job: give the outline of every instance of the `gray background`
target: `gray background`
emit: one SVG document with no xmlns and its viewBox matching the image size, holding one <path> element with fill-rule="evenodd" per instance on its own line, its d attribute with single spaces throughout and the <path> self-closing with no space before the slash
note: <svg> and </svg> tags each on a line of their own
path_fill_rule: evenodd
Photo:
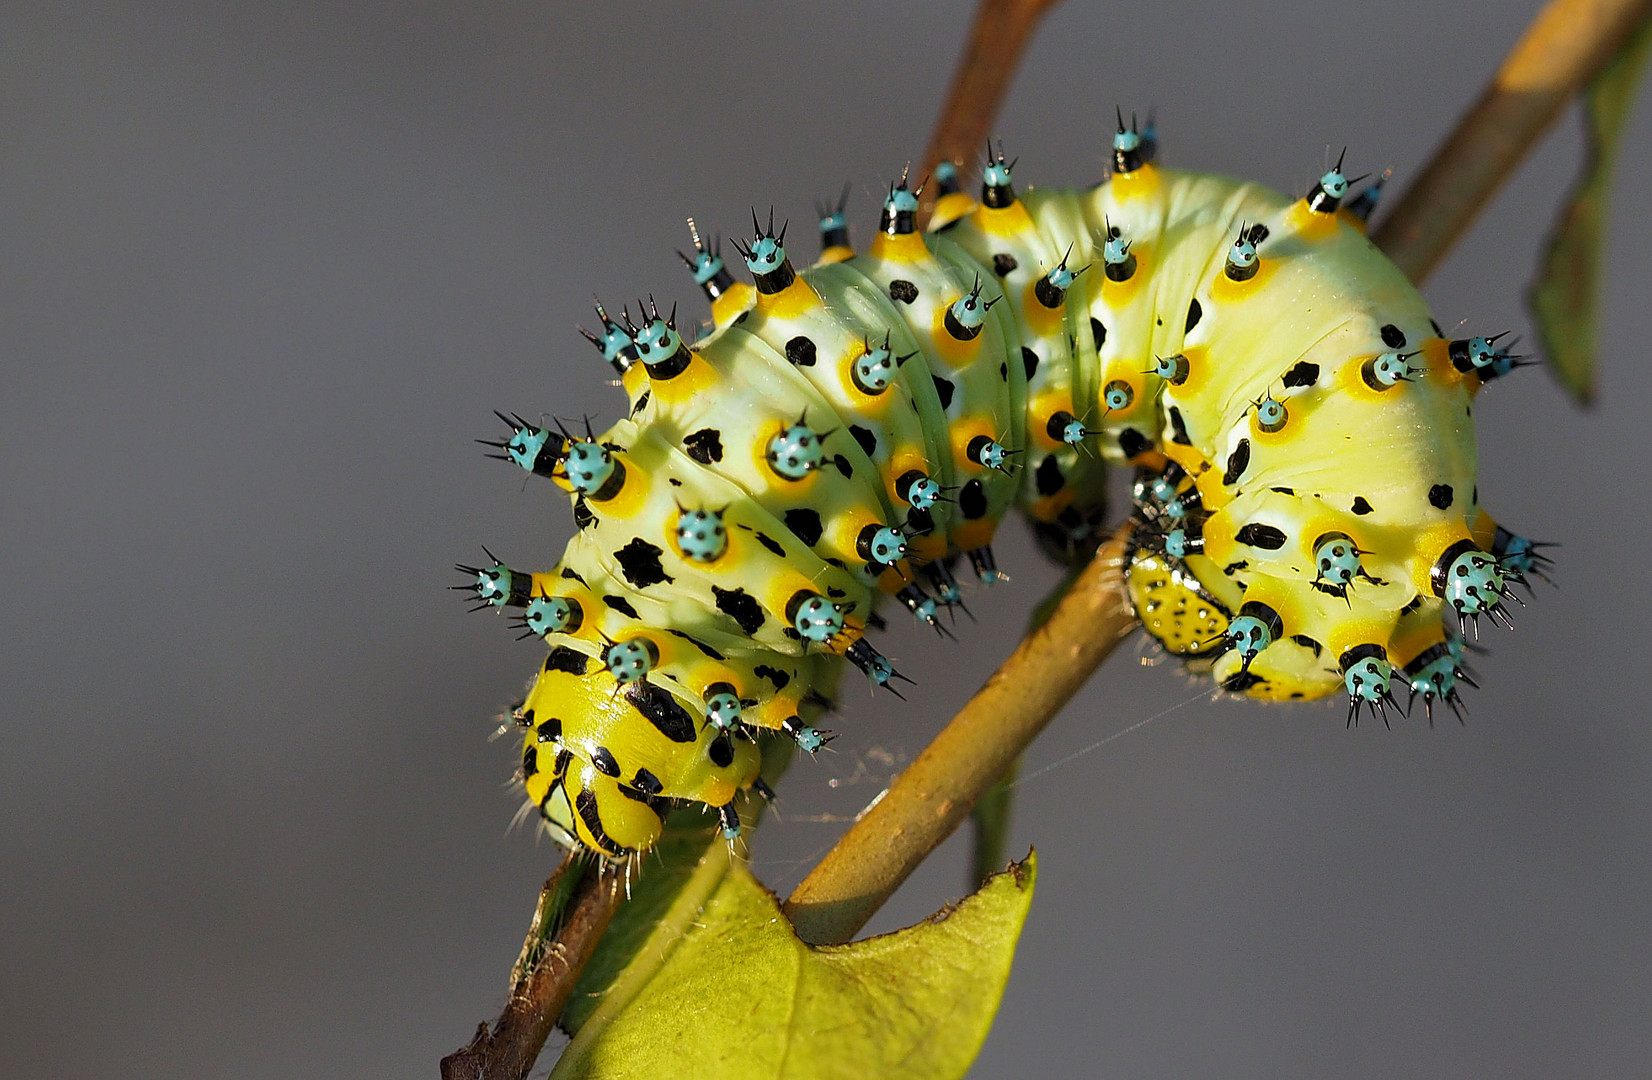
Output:
<svg viewBox="0 0 1652 1080">
<path fill-rule="evenodd" d="M 489 408 L 615 416 L 606 370 L 573 330 L 593 289 L 616 302 L 647 290 L 703 311 L 675 258 L 687 213 L 726 233 L 772 200 L 806 239 L 815 198 L 853 179 L 856 235 L 868 235 L 878 189 L 923 147 L 968 18 L 966 4 L 730 5 L 357 3 L 203 3 L 10 3 L 0 13 L 0 548 L 8 573 L 0 655 L 0 1075 L 47 1077 L 424 1077 L 494 1009 L 552 847 L 508 826 L 511 746 L 487 742 L 493 715 L 534 668 L 536 650 L 443 590 L 482 541 L 517 563 L 550 564 L 570 529 L 565 503 L 468 442 L 496 430 Z M 1649 534 L 1646 484 L 1652 102 L 1643 90 L 1627 137 L 1605 295 L 1603 405 L 1584 415 L 1534 371 L 1491 387 L 1480 406 L 1483 500 L 1518 531 L 1560 542 L 1558 578 L 1485 659 L 1469 723 L 1343 726 L 1340 707 L 1207 702 L 1178 671 L 1126 646 L 1029 753 L 1034 768 L 1178 704 L 1186 705 L 1021 787 L 1013 844 L 1039 846 L 1042 878 L 1002 1013 L 974 1076 L 1603 1077 L 1644 1074 L 1650 1048 L 1652 745 L 1645 728 Z M 1159 108 L 1166 161 L 1302 189 L 1345 142 L 1351 167 L 1411 174 L 1525 25 L 1536 4 L 1072 3 L 1039 34 L 999 125 L 1024 183 L 1088 183 L 1099 175 L 1112 105 Z M 781 891 L 1005 653 L 1053 576 L 1012 524 L 999 547 L 1016 583 L 972 600 L 983 621 L 942 647 L 901 626 L 884 647 L 923 683 L 911 705 L 850 697 L 836 756 L 797 766 L 755 853 L 759 873 Z M 1527 330 L 1519 298 L 1579 145 L 1575 117 L 1544 144 L 1427 289 L 1447 328 Z M 955 839 L 890 903 L 877 928 L 910 922 L 961 892 L 964 849 Z"/>
</svg>

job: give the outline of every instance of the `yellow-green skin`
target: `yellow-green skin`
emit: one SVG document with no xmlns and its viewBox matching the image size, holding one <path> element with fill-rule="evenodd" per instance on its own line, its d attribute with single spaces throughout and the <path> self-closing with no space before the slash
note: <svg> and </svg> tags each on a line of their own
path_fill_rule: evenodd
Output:
<svg viewBox="0 0 1652 1080">
<path fill-rule="evenodd" d="M 1445 638 L 1430 572 L 1443 550 L 1467 537 L 1486 547 L 1494 524 L 1476 505 L 1471 399 L 1479 379 L 1455 371 L 1419 294 L 1367 239 L 1358 220 L 1226 178 L 1164 171 L 1148 164 L 1086 191 L 1030 191 L 1004 208 L 975 207 L 937 234 L 879 232 L 868 252 L 816 265 L 779 292 L 731 289 L 713 307 L 717 328 L 678 375 L 656 379 L 639 363 L 624 374 L 629 416 L 600 436 L 626 469 L 620 492 L 585 504 L 591 516 L 552 573 L 535 575 L 535 594 L 576 598 L 586 617 L 575 633 L 547 636 L 555 650 L 524 705 L 526 790 L 559 834 L 616 858 L 654 843 L 669 799 L 723 806 L 757 777 L 756 744 L 736 737 L 718 764 L 703 695 L 716 682 L 736 686 L 751 727 L 811 722 L 821 711 L 879 593 L 898 591 L 922 562 L 985 546 L 1012 501 L 1047 523 L 1069 507 L 1100 512 L 1103 458 L 1161 469 L 1169 458 L 1188 471 L 1207 511 L 1204 553 L 1180 562 L 1141 552 L 1131 590 L 1149 630 L 1176 653 L 1205 653 L 1246 599 L 1262 600 L 1281 615 L 1286 633 L 1251 664 L 1247 694 L 1313 699 L 1342 689 L 1338 657 L 1357 644 L 1381 644 L 1397 668 Z M 918 468 L 954 493 L 933 509 L 934 532 L 909 539 L 911 558 L 893 569 L 867 565 L 855 548 L 861 529 L 908 519 L 895 480 Z M 691 719 L 691 737 L 674 742 L 602 667 L 605 644 L 641 637 L 659 654 L 647 682 Z M 801 418 L 824 438 L 828 465 L 798 481 L 781 478 L 763 457 L 770 437 Z M 1314 540 L 1339 531 L 1357 543 L 1368 575 L 1340 598 L 1315 587 Z M 843 634 L 808 649 L 789 628 L 787 601 L 807 589 L 851 606 Z M 684 559 L 673 534 L 678 509 L 724 509 L 729 549 L 710 564 Z M 1360 378 L 1363 361 L 1385 351 L 1381 326 L 1402 330 L 1420 377 L 1378 393 Z M 911 355 L 882 395 L 863 394 L 849 377 L 855 359 L 887 335 L 894 355 Z M 981 335 L 961 342 L 944 328 L 945 311 L 979 279 L 992 306 Z M 1224 277 L 1225 256 L 1242 223 L 1267 225 L 1259 273 L 1242 283 Z M 1105 223 L 1129 239 L 1136 272 L 1122 283 L 1101 273 Z M 1082 272 L 1057 310 L 1039 304 L 1032 289 L 1064 257 Z M 977 434 L 1020 452 L 1007 473 L 970 463 L 964 451 Z M 1051 437 L 1046 424 L 1056 411 L 1073 413 L 1091 433 L 1076 448 Z M 1253 403 L 1270 394 L 1287 407 L 1287 424 L 1272 434 L 1260 430 Z M 1190 376 L 1176 387 L 1149 373 L 1157 356 L 1186 355 Z M 1242 543 L 1241 527 L 1260 521 L 1288 538 L 1276 551 Z M 630 571 L 618 553 L 639 541 L 657 551 L 657 573 Z M 1133 403 L 1111 413 L 1100 403 L 1101 388 L 1118 379 L 1132 387 Z M 1240 439 L 1249 440 L 1250 462 L 1231 484 L 1222 477 Z M 1230 651 L 1213 662 L 1218 680 L 1238 673 L 1239 655 Z M 787 524 L 796 513 L 820 522 L 808 543 Z M 632 786 L 641 769 L 662 788 L 650 798 Z M 568 670 L 569 649 L 589 660 L 582 675 Z M 744 594 L 742 628 L 726 598 Z M 1437 506 L 1438 484 L 1455 492 L 1449 507 Z"/>
</svg>

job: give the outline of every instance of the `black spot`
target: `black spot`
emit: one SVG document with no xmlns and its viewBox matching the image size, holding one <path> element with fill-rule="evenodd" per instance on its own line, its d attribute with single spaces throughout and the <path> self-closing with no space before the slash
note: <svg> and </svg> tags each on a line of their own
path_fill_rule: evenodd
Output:
<svg viewBox="0 0 1652 1080">
<path fill-rule="evenodd" d="M 1380 332 L 1383 342 L 1388 348 L 1397 350 L 1406 347 L 1406 338 L 1402 331 L 1394 324 L 1386 324 L 1381 327 Z"/>
<path fill-rule="evenodd" d="M 638 792 L 647 797 L 657 796 L 663 788 L 663 783 L 646 768 L 639 768 L 635 775 L 632 785 Z"/>
<path fill-rule="evenodd" d="M 714 765 L 719 768 L 727 768 L 735 760 L 731 741 L 728 736 L 724 734 L 714 739 L 707 747 L 708 756 Z"/>
<path fill-rule="evenodd" d="M 988 503 L 982 482 L 978 479 L 972 479 L 962 487 L 958 496 L 958 504 L 966 519 L 980 519 L 988 513 Z"/>
<path fill-rule="evenodd" d="M 686 641 L 695 647 L 704 655 L 715 660 L 726 660 L 725 656 L 717 650 L 709 645 L 696 639 L 683 631 L 673 629 L 667 631 L 672 635 Z"/>
<path fill-rule="evenodd" d="M 523 752 L 522 763 L 522 771 L 524 780 L 530 778 L 538 772 L 537 755 L 537 748 L 533 746 L 526 746 Z"/>
<path fill-rule="evenodd" d="M 952 382 L 936 374 L 932 379 L 943 410 L 949 408 L 954 396 L 955 386 Z"/>
<path fill-rule="evenodd" d="M 1478 488 L 1476 483 L 1473 487 L 1471 495 L 1471 501 L 1473 505 L 1478 505 Z"/>
<path fill-rule="evenodd" d="M 1320 371 L 1319 365 L 1308 361 L 1300 361 L 1283 376 L 1282 382 L 1285 387 L 1292 388 L 1311 386 L 1317 381 Z"/>
<path fill-rule="evenodd" d="M 1250 463 L 1251 447 L 1248 438 L 1241 438 L 1227 460 L 1226 469 L 1222 479 L 1223 485 L 1232 485 L 1239 479 Z"/>
<path fill-rule="evenodd" d="M 1001 381 L 1007 383 L 1008 379 L 1007 372 L 1008 371 L 1007 362 L 1000 362 L 1000 373 Z"/>
<path fill-rule="evenodd" d="M 669 691 L 644 679 L 627 685 L 624 694 L 629 703 L 663 735 L 672 742 L 681 743 L 693 742 L 697 735 L 696 726 L 692 716 Z M 617 770 L 610 775 L 618 776 Z"/>
<path fill-rule="evenodd" d="M 853 469 L 851 464 L 847 458 L 842 454 L 838 454 L 832 459 L 832 463 L 846 479 L 853 479 Z"/>
<path fill-rule="evenodd" d="M 1100 351 L 1105 342 L 1107 333 L 1106 329 L 1099 319 L 1093 317 L 1089 320 L 1096 350 Z"/>
<path fill-rule="evenodd" d="M 843 598 L 847 595 L 846 591 L 832 586 L 827 586 L 827 594 L 834 599 L 839 599 Z"/>
<path fill-rule="evenodd" d="M 916 285 L 910 281 L 902 279 L 896 279 L 891 281 L 888 287 L 890 297 L 895 301 L 907 304 L 913 303 L 919 297 L 919 291 Z"/>
<path fill-rule="evenodd" d="M 585 579 L 575 571 L 569 568 L 564 568 L 561 572 L 561 577 L 579 582 L 582 586 L 586 584 Z"/>
<path fill-rule="evenodd" d="M 1222 683 L 1223 690 L 1238 693 L 1246 691 L 1264 682 L 1264 678 L 1253 671 L 1248 670 L 1235 673 Z"/>
<path fill-rule="evenodd" d="M 1169 418 L 1172 429 L 1172 441 L 1181 445 L 1192 445 L 1187 432 L 1184 419 L 1177 406 L 1171 405 L 1168 410 Z"/>
<path fill-rule="evenodd" d="M 686 451 L 690 457 L 702 464 L 708 465 L 720 461 L 723 455 L 723 450 L 718 429 L 705 428 L 694 432 L 685 437 L 684 444 Z"/>
<path fill-rule="evenodd" d="M 1435 484 L 1430 489 L 1428 497 L 1431 504 L 1438 509 L 1443 510 L 1450 508 L 1454 500 L 1454 492 L 1452 486 L 1445 484 Z"/>
<path fill-rule="evenodd" d="M 791 675 L 786 671 L 767 665 L 760 665 L 753 666 L 754 674 L 771 682 L 777 691 L 785 688 L 791 680 Z"/>
<path fill-rule="evenodd" d="M 1410 614 L 1422 606 L 1423 598 L 1419 592 L 1413 599 L 1400 609 L 1399 613 L 1402 617 Z"/>
<path fill-rule="evenodd" d="M 1202 307 L 1197 299 L 1193 298 L 1190 302 L 1183 334 L 1190 333 L 1197 326 L 1202 317 Z"/>
<path fill-rule="evenodd" d="M 668 477 L 668 482 L 671 486 L 678 487 L 682 487 L 682 481 L 675 477 Z"/>
<path fill-rule="evenodd" d="M 785 351 L 787 358 L 792 364 L 802 367 L 810 367 L 816 363 L 817 351 L 815 343 L 808 337 L 804 335 L 798 335 L 786 342 Z"/>
<path fill-rule="evenodd" d="M 849 428 L 850 432 L 868 456 L 874 455 L 876 451 L 877 441 L 875 434 L 865 427 L 851 424 Z"/>
<path fill-rule="evenodd" d="M 1292 637 L 1292 640 L 1303 647 L 1309 649 L 1315 657 L 1320 656 L 1323 650 L 1322 644 L 1313 638 L 1303 634 L 1297 634 Z"/>
<path fill-rule="evenodd" d="M 712 585 L 716 606 L 722 612 L 732 617 L 746 635 L 755 634 L 765 621 L 765 614 L 756 599 L 742 589 L 727 590 Z"/>
<path fill-rule="evenodd" d="M 784 547 L 779 543 L 762 532 L 755 532 L 756 538 L 765 548 L 778 557 L 784 559 L 787 557 Z"/>
<path fill-rule="evenodd" d="M 1438 322 L 1430 318 L 1430 324 L 1435 336 L 1443 338 L 1443 331 Z"/>
<path fill-rule="evenodd" d="M 1247 569 L 1249 566 L 1248 560 L 1239 560 L 1229 564 L 1223 568 L 1224 575 L 1230 576 L 1241 570 Z"/>
<path fill-rule="evenodd" d="M 1058 461 L 1054 455 L 1046 455 L 1040 463 L 1035 474 L 1036 490 L 1040 496 L 1049 496 L 1060 490 L 1065 485 L 1065 479 Z"/>
<path fill-rule="evenodd" d="M 638 619 L 639 615 L 633 606 L 623 597 L 611 595 L 605 595 L 601 598 L 606 606 L 632 619 Z"/>
<path fill-rule="evenodd" d="M 554 742 L 560 739 L 562 731 L 562 722 L 559 718 L 551 717 L 539 723 L 536 728 L 537 741 L 541 743 Z"/>
<path fill-rule="evenodd" d="M 796 508 L 785 512 L 784 521 L 791 530 L 805 545 L 812 547 L 818 542 L 823 532 L 823 524 L 818 512 L 809 508 Z"/>
<path fill-rule="evenodd" d="M 600 772 L 611 777 L 617 778 L 620 774 L 620 768 L 613 754 L 605 747 L 598 745 L 591 755 L 591 764 Z"/>
<path fill-rule="evenodd" d="M 906 522 L 911 535 L 927 535 L 935 531 L 935 523 L 933 515 L 929 509 L 910 508 L 906 516 Z"/>
<path fill-rule="evenodd" d="M 544 671 L 561 671 L 582 677 L 588 670 L 589 658 L 584 654 L 568 647 L 559 645 L 551 649 L 544 662 Z"/>
<path fill-rule="evenodd" d="M 580 792 L 575 801 L 575 808 L 591 837 L 602 851 L 608 855 L 617 857 L 625 854 L 626 850 L 608 837 L 600 819 L 595 792 L 589 789 Z"/>
<path fill-rule="evenodd" d="M 1240 543 L 1266 550 L 1277 550 L 1283 547 L 1287 539 L 1285 533 L 1273 526 L 1261 523 L 1251 522 L 1240 528 L 1236 534 L 1236 540 Z"/>
<path fill-rule="evenodd" d="M 644 410 L 649 402 L 651 395 L 650 391 L 645 390 L 640 396 L 634 404 L 631 410 L 631 415 L 634 416 Z"/>
<path fill-rule="evenodd" d="M 1008 254 L 999 253 L 992 257 L 994 272 L 1002 278 L 1017 269 L 1018 263 L 1014 257 Z"/>
<path fill-rule="evenodd" d="M 660 558 L 662 550 L 638 537 L 612 555 L 618 562 L 627 581 L 636 588 L 644 588 L 660 583 L 671 583 L 674 579 L 663 571 Z"/>
<path fill-rule="evenodd" d="M 583 497 L 575 499 L 573 510 L 574 521 L 577 529 L 583 530 L 596 524 L 597 520 L 595 515 L 590 509 Z"/>
<path fill-rule="evenodd" d="M 1352 503 L 1351 510 L 1352 514 L 1363 516 L 1373 512 L 1373 508 L 1369 502 L 1362 496 L 1356 496 Z"/>
<path fill-rule="evenodd" d="M 1119 443 L 1126 457 L 1130 458 L 1138 455 L 1151 448 L 1152 443 L 1146 436 L 1132 428 L 1124 428 L 1119 435 Z"/>
<path fill-rule="evenodd" d="M 1290 487 L 1278 486 L 1274 486 L 1269 489 L 1270 491 L 1289 496 L 1295 496 L 1294 489 Z"/>
<path fill-rule="evenodd" d="M 1036 373 L 1039 363 L 1039 356 L 1030 348 L 1023 346 L 1021 350 L 1026 379 L 1030 382 Z"/>
</svg>

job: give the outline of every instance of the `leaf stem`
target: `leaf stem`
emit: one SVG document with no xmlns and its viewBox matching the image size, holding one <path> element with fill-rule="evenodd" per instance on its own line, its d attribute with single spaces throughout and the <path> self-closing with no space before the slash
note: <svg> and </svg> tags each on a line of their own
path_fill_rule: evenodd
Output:
<svg viewBox="0 0 1652 1080">
<path fill-rule="evenodd" d="M 1652 0 L 1552 0 L 1532 22 L 1473 105 L 1469 107 L 1414 182 L 1374 232 L 1373 239 L 1408 276 L 1418 282 L 1428 275 L 1466 230 L 1536 142 L 1553 125 L 1563 107 L 1610 61 L 1630 34 L 1652 14 Z"/>
</svg>

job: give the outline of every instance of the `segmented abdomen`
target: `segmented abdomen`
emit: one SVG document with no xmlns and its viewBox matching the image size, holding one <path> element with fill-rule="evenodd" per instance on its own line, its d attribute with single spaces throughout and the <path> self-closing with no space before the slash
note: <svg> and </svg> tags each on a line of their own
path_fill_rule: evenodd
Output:
<svg viewBox="0 0 1652 1080">
<path fill-rule="evenodd" d="M 739 829 L 729 803 L 757 777 L 756 728 L 783 729 L 812 751 L 844 657 L 880 686 L 900 677 L 863 637 L 877 597 L 893 594 L 926 625 L 959 596 L 949 566 L 962 554 L 983 582 L 997 578 L 990 542 L 1005 509 L 1019 501 L 1049 549 L 1073 559 L 1093 551 L 1104 507 L 1103 458 L 1138 468 L 1130 591 L 1147 628 L 1171 650 L 1212 666 L 1229 688 L 1267 697 L 1317 697 L 1346 687 L 1356 707 L 1387 701 L 1390 679 L 1447 698 L 1457 670 L 1442 612 L 1492 610 L 1505 587 L 1493 523 L 1478 507 L 1469 398 L 1495 362 L 1441 338 L 1418 294 L 1364 237 L 1362 220 L 1338 205 L 1347 184 L 1333 171 L 1301 201 L 1227 179 L 1161 171 L 1146 161 L 1149 148 L 1121 132 L 1112 180 L 1087 191 L 1016 192 L 1003 156 L 989 159 L 979 202 L 947 194 L 936 234 L 914 231 L 917 199 L 904 182 L 891 188 L 870 250 L 851 257 L 827 216 L 828 261 L 797 274 L 771 221 L 741 250 L 754 283 L 737 285 L 699 235 L 690 265 L 713 302 L 716 331 L 690 348 L 655 308 L 589 335 L 622 373 L 628 415 L 599 436 L 547 431 L 513 417 L 503 456 L 574 491 L 577 532 L 554 571 L 529 575 L 498 564 L 475 570 L 483 602 L 512 608 L 552 649 L 518 717 L 528 730 L 523 769 L 529 796 L 563 837 L 615 856 L 652 845 L 673 799 L 719 807 L 730 836 Z M 1469 565 L 1483 596 L 1446 579 Z"/>
</svg>

